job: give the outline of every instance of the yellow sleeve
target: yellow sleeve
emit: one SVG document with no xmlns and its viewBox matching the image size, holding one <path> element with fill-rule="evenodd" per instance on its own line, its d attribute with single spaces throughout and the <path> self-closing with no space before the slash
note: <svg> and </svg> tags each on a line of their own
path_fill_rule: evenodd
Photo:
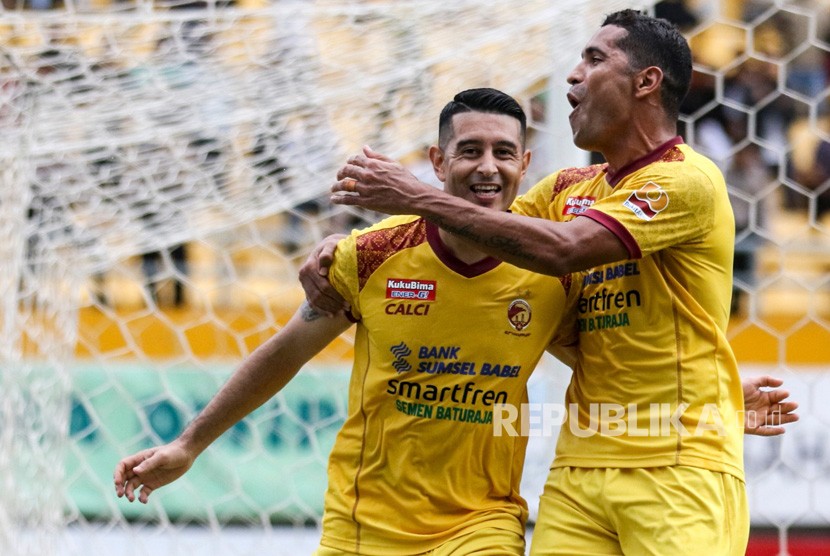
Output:
<svg viewBox="0 0 830 556">
<path fill-rule="evenodd" d="M 578 339 L 578 335 L 576 323 L 578 306 L 581 295 L 583 279 L 587 272 L 576 272 L 562 278 L 563 284 L 570 284 L 565 288 L 566 296 L 564 304 L 562 308 L 562 316 L 558 326 L 550 343 L 562 346 L 576 346 Z"/>
<path fill-rule="evenodd" d="M 558 172 L 545 177 L 536 184 L 526 193 L 516 198 L 511 206 L 511 212 L 526 216 L 541 218 L 548 218 L 551 204 L 553 197 L 553 188 L 558 176 Z"/>
<path fill-rule="evenodd" d="M 672 246 L 693 242 L 702 238 L 711 230 L 715 217 L 719 187 L 726 190 L 719 176 L 701 171 L 694 167 L 672 172 L 659 173 L 659 165 L 655 165 L 655 171 L 645 172 L 625 182 L 610 195 L 594 204 L 586 215 L 614 230 L 619 225 L 625 230 L 617 230 L 631 237 L 639 249 L 641 257 Z M 731 218 L 730 214 L 723 214 L 722 218 Z"/>
<path fill-rule="evenodd" d="M 350 305 L 352 315 L 356 320 L 360 320 L 359 285 L 358 278 L 356 241 L 357 231 L 353 231 L 350 235 L 338 242 L 334 255 L 334 259 L 328 275 L 330 283 Z"/>
</svg>

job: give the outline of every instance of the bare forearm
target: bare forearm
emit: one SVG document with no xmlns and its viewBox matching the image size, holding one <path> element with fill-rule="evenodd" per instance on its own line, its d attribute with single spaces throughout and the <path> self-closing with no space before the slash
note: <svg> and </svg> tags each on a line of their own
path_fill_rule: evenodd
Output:
<svg viewBox="0 0 830 556">
<path fill-rule="evenodd" d="M 447 231 L 465 239 L 474 247 L 494 257 L 519 267 L 546 274 L 559 276 L 588 266 L 577 257 L 578 253 L 567 232 L 567 224 L 556 223 L 541 219 L 526 217 L 481 207 L 458 198 L 437 191 L 417 204 L 416 213 Z"/>
<path fill-rule="evenodd" d="M 180 440 L 187 450 L 197 455 L 233 425 L 256 409 L 278 392 L 296 375 L 300 368 L 329 343 L 351 325 L 343 315 L 325 319 L 305 302 L 282 330 L 259 347 L 245 360 L 200 414 L 182 433 Z"/>
<path fill-rule="evenodd" d="M 364 154 L 353 157 L 337 173 L 338 181 L 331 187 L 333 204 L 359 206 L 389 214 L 416 214 L 433 222 L 445 230 L 465 239 L 473 247 L 494 257 L 520 267 L 541 273 L 557 276 L 628 258 L 629 253 L 620 239 L 602 225 L 588 218 L 577 218 L 568 222 L 553 222 L 546 219 L 525 217 L 480 206 L 453 196 L 422 183 L 399 164 L 365 147 Z"/>
<path fill-rule="evenodd" d="M 539 272 L 557 275 L 564 273 L 556 259 L 547 260 L 545 256 L 554 250 L 547 237 L 532 226 L 516 227 L 515 218 L 507 219 L 502 213 L 473 206 L 454 207 L 452 203 L 438 202 L 425 208 L 422 215 L 440 227 L 468 241 L 476 247 L 492 256 L 520 267 Z M 549 248 L 546 253 L 541 249 L 544 245 Z"/>
<path fill-rule="evenodd" d="M 259 407 L 285 386 L 295 375 L 299 368 L 276 363 L 280 350 L 265 344 L 247 358 L 182 434 L 180 441 L 197 456 L 228 429 Z"/>
</svg>

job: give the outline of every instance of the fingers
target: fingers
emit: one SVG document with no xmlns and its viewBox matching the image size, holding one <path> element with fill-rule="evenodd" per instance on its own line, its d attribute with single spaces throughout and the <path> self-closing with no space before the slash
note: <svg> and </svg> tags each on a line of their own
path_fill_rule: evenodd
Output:
<svg viewBox="0 0 830 556">
<path fill-rule="evenodd" d="M 125 497 L 131 502 L 135 502 L 137 498 L 140 503 L 146 504 L 150 495 L 155 489 L 144 482 L 144 481 L 140 476 L 136 475 L 125 484 Z M 138 496 L 136 496 L 136 492 L 138 492 Z"/>
<path fill-rule="evenodd" d="M 799 420 L 799 415 L 792 413 L 782 413 L 777 420 L 776 418 L 776 423 L 785 424 L 789 424 L 795 422 Z"/>
<path fill-rule="evenodd" d="M 345 165 L 340 168 L 336 174 L 337 180 L 342 181 L 349 177 L 359 182 L 364 176 L 363 174 L 366 169 L 370 169 L 378 166 L 371 164 L 372 160 L 384 162 L 394 163 L 394 160 L 373 150 L 369 146 L 364 146 L 363 151 L 364 155 L 355 155 L 348 158 Z M 354 189 L 349 190 L 349 184 L 343 184 L 346 186 L 341 191 L 354 191 Z"/>
<path fill-rule="evenodd" d="M 364 145 L 362 148 L 363 155 L 353 155 L 347 159 L 347 165 L 358 167 L 365 167 L 370 158 L 371 159 L 379 160 L 389 162 L 393 161 L 388 157 L 373 149 L 369 145 Z"/>
<path fill-rule="evenodd" d="M 346 178 L 341 180 L 342 186 L 344 191 L 348 193 L 356 193 L 356 187 L 357 181 L 352 178 Z"/>
<path fill-rule="evenodd" d="M 333 264 L 335 251 L 340 240 L 346 237 L 346 234 L 332 234 L 323 239 L 323 240 L 319 245 L 315 253 L 318 266 L 317 272 L 321 276 L 328 276 L 329 267 Z"/>
<path fill-rule="evenodd" d="M 356 179 L 352 177 L 347 176 L 339 179 L 332 185 L 331 190 L 332 194 L 337 194 L 345 196 L 359 196 L 358 183 Z"/>
<path fill-rule="evenodd" d="M 364 167 L 368 161 L 366 156 L 361 155 L 357 154 L 352 156 L 347 159 L 347 164 L 352 166 L 359 167 Z M 364 147 L 364 151 L 368 147 Z"/>
<path fill-rule="evenodd" d="M 393 160 L 378 152 L 373 150 L 370 146 L 363 146 L 363 152 L 367 158 L 371 158 L 388 162 L 392 162 Z"/>
<path fill-rule="evenodd" d="M 786 402 L 784 403 L 779 403 L 780 413 L 782 415 L 794 415 L 794 413 L 798 408 L 799 406 L 797 402 Z"/>
<path fill-rule="evenodd" d="M 308 304 L 316 311 L 326 316 L 331 317 L 343 310 L 347 310 L 348 306 L 337 291 L 328 281 L 326 277 L 317 272 L 301 274 L 300 279 Z"/>
<path fill-rule="evenodd" d="M 336 182 L 331 188 L 332 195 L 330 196 L 330 200 L 333 204 L 340 205 L 360 205 L 360 193 L 358 190 L 358 182 L 355 178 L 349 177 L 343 177 Z M 338 177 L 341 175 L 338 172 Z"/>
<path fill-rule="evenodd" d="M 340 312 L 348 309 L 348 305 L 342 297 L 330 284 L 327 279 L 329 267 L 332 265 L 338 242 L 345 234 L 332 234 L 323 239 L 314 249 L 299 270 L 299 280 L 305 293 L 307 302 L 315 311 L 328 317 L 332 317 Z"/>
<path fill-rule="evenodd" d="M 364 167 L 367 163 L 369 159 L 382 160 L 380 161 L 393 162 L 390 158 L 373 149 L 369 145 L 365 145 L 361 148 L 363 155 L 353 155 L 347 160 L 347 164 L 359 167 Z"/>
<path fill-rule="evenodd" d="M 153 488 L 146 486 L 142 473 L 151 472 L 160 465 L 163 458 L 158 456 L 156 449 L 148 449 L 124 458 L 117 464 L 114 474 L 115 491 L 118 497 L 125 497 L 131 502 L 136 501 L 136 491 L 140 488 L 139 501 L 146 503 L 148 497 Z"/>
<path fill-rule="evenodd" d="M 133 475 L 125 484 L 125 496 L 130 502 L 134 502 L 136 498 L 135 495 L 135 490 L 141 487 L 142 483 L 142 478 L 137 475 Z"/>
<path fill-rule="evenodd" d="M 113 477 L 117 496 L 122 497 L 127 494 L 128 482 L 135 478 L 134 468 L 147 458 L 151 452 L 145 450 L 124 458 L 116 466 Z"/>
<path fill-rule="evenodd" d="M 785 429 L 781 427 L 761 426 L 750 430 L 745 430 L 745 433 L 757 436 L 769 437 L 781 435 L 785 433 Z"/>
<path fill-rule="evenodd" d="M 330 202 L 335 205 L 356 206 L 365 206 L 366 200 L 361 198 L 358 182 L 352 178 L 344 178 L 335 183 L 331 188 L 332 194 L 330 197 Z"/>
<path fill-rule="evenodd" d="M 339 181 L 350 177 L 359 180 L 361 176 L 361 173 L 366 163 L 364 157 L 351 157 L 344 166 L 339 169 L 336 176 Z"/>
<path fill-rule="evenodd" d="M 773 390 L 768 392 L 769 397 L 770 405 L 778 404 L 789 397 L 789 392 L 785 390 Z"/>
<path fill-rule="evenodd" d="M 770 404 L 770 410 L 760 415 L 752 413 L 747 415 L 744 428 L 744 433 L 759 436 L 777 436 L 785 433 L 784 425 L 790 424 L 799 420 L 799 415 L 793 412 L 798 408 L 798 404 L 794 402 L 788 402 L 779 404 Z"/>
<path fill-rule="evenodd" d="M 772 419 L 770 423 L 766 423 L 759 426 L 745 429 L 745 433 L 758 436 L 763 436 L 767 437 L 783 435 L 786 431 L 784 425 L 794 422 L 798 420 L 798 416 L 794 414 L 790 415 L 781 415 L 774 419 Z"/>
<path fill-rule="evenodd" d="M 122 461 L 117 464 L 113 477 L 116 494 L 119 498 L 124 496 L 125 492 L 125 483 L 127 479 L 127 469 L 122 459 Z"/>
<path fill-rule="evenodd" d="M 772 423 L 763 422 L 763 423 L 756 419 L 749 419 L 745 422 L 744 431 L 745 434 L 759 436 L 776 436 L 784 433 L 785 429 L 781 426 L 780 422 Z"/>
<path fill-rule="evenodd" d="M 336 248 L 336 243 L 332 245 L 328 244 L 322 245 L 317 255 L 317 261 L 318 265 L 317 274 L 324 277 L 328 276 L 329 267 L 332 265 Z"/>
<path fill-rule="evenodd" d="M 799 406 L 798 402 L 785 401 L 789 396 L 789 392 L 785 390 L 773 390 L 768 393 L 769 397 L 770 410 L 765 419 L 766 424 L 788 424 L 796 421 L 800 418 L 795 412 Z"/>
<path fill-rule="evenodd" d="M 150 495 L 155 489 L 144 484 L 140 492 L 138 500 L 143 504 L 147 504 Z"/>
<path fill-rule="evenodd" d="M 325 277 L 317 275 L 316 277 L 308 277 L 302 284 L 306 294 L 306 299 L 310 306 L 319 313 L 332 317 L 342 311 L 348 310 L 348 306 L 340 295 L 329 283 Z"/>
<path fill-rule="evenodd" d="M 777 388 L 783 384 L 783 380 L 778 378 L 767 375 L 757 377 L 753 377 L 752 382 L 758 387 L 768 387 Z"/>
</svg>

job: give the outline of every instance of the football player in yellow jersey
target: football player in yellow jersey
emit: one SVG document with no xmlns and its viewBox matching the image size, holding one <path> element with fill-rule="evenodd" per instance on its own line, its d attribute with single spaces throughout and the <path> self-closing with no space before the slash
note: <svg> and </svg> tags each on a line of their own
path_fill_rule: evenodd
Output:
<svg viewBox="0 0 830 556">
<path fill-rule="evenodd" d="M 356 321 L 355 358 L 350 385 L 348 414 L 332 450 L 319 556 L 358 554 L 383 555 L 524 555 L 527 505 L 518 493 L 527 437 L 493 434 L 493 416 L 499 403 L 517 407 L 527 402 L 526 381 L 547 346 L 553 342 L 563 314 L 571 314 L 580 288 L 571 288 L 569 280 L 529 272 L 490 257 L 417 216 L 391 218 L 342 240 L 331 272 L 332 281 L 351 304 L 350 314 L 323 319 L 305 303 L 285 326 L 247 358 L 194 421 L 172 443 L 138 452 L 119 461 L 113 476 L 117 495 L 145 503 L 155 490 L 179 478 L 217 437 L 284 387 L 307 361 Z M 460 92 L 440 115 L 439 145 L 430 148 L 430 158 L 448 193 L 487 210 L 505 211 L 514 200 L 531 156 L 525 148 L 526 118 L 520 106 L 512 97 L 490 88 Z M 572 342 L 573 321 L 563 328 Z"/>
<path fill-rule="evenodd" d="M 576 146 L 603 154 L 605 165 L 562 171 L 541 182 L 513 207 L 514 214 L 485 210 L 420 183 L 398 164 L 366 147 L 339 171 L 332 201 L 390 213 L 417 214 L 464 239 L 484 252 L 521 267 L 555 276 L 586 270 L 578 313 L 579 351 L 566 398 L 568 413 L 540 507 L 531 554 L 572 556 L 593 554 L 744 555 L 749 529 L 742 460 L 742 410 L 745 402 L 736 362 L 725 336 L 731 297 L 734 224 L 724 181 L 716 166 L 684 144 L 675 131 L 679 108 L 691 78 L 691 52 L 683 36 L 669 23 L 629 9 L 610 14 L 582 52 L 582 59 L 568 77 L 571 127 Z"/>
</svg>

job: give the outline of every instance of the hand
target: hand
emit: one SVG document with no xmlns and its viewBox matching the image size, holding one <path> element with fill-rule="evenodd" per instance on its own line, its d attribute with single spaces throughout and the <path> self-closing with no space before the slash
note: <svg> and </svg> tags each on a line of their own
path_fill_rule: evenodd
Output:
<svg viewBox="0 0 830 556">
<path fill-rule="evenodd" d="M 180 477 L 192 466 L 194 459 L 188 452 L 174 442 L 169 444 L 144 450 L 123 459 L 117 464 L 114 474 L 114 480 L 116 493 L 119 498 L 125 496 L 131 502 L 136 500 L 135 491 L 140 488 L 138 499 L 141 503 L 146 504 L 151 493 L 155 490 L 174 481 Z"/>
<path fill-rule="evenodd" d="M 337 173 L 337 181 L 332 187 L 331 202 L 335 204 L 360 206 L 372 210 L 388 214 L 419 214 L 419 203 L 428 203 L 426 197 L 437 192 L 437 188 L 421 182 L 400 164 L 373 150 L 367 146 L 363 146 L 363 154 L 350 157 L 347 162 Z"/>
<path fill-rule="evenodd" d="M 318 244 L 300 268 L 299 273 L 299 280 L 305 292 L 306 298 L 310 306 L 318 312 L 330 317 L 350 309 L 348 304 L 327 279 L 329 267 L 331 266 L 338 241 L 346 236 L 342 234 L 334 234 L 326 237 Z"/>
<path fill-rule="evenodd" d="M 784 402 L 789 396 L 789 391 L 777 389 L 783 384 L 783 380 L 768 376 L 752 377 L 742 383 L 743 387 L 745 416 L 744 433 L 752 435 L 765 436 L 775 436 L 784 434 L 785 430 L 783 425 L 797 421 L 799 417 L 795 412 L 798 407 L 797 402 Z M 773 390 L 765 390 L 761 388 L 777 388 Z"/>
</svg>

